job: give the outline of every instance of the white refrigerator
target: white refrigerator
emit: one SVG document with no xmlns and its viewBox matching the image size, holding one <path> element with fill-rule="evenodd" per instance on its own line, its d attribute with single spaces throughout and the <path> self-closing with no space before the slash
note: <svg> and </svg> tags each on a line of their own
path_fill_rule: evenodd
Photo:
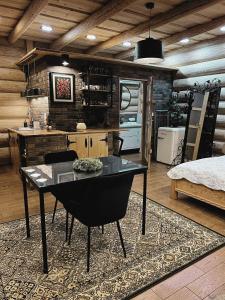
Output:
<svg viewBox="0 0 225 300">
<path fill-rule="evenodd" d="M 178 154 L 179 146 L 181 146 L 181 142 L 184 138 L 185 131 L 185 127 L 169 128 L 171 127 L 159 127 L 158 131 L 157 150 L 157 161 L 160 162 L 167 164 L 172 164 L 173 160 L 177 155 Z"/>
</svg>

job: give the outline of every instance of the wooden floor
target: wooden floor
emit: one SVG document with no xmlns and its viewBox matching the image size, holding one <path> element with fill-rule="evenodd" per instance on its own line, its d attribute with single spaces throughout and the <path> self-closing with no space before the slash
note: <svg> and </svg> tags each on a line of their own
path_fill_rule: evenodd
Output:
<svg viewBox="0 0 225 300">
<path fill-rule="evenodd" d="M 133 299 L 134 300 L 158 300 L 162 299 L 175 300 L 192 300 L 205 299 L 225 300 L 225 247 L 224 247 L 166 280 L 155 286 L 151 289 Z M 225 215 L 224 211 L 211 207 L 196 200 L 188 198 L 180 195 L 179 200 L 171 200 L 169 197 L 169 188 L 170 182 L 166 174 L 168 168 L 164 165 L 155 163 L 151 165 L 151 171 L 148 175 L 148 188 L 147 193 L 149 198 L 205 226 L 225 235 Z M 24 217 L 22 191 L 20 179 L 14 173 L 10 168 L 6 168 L 0 167 L 0 223 Z M 29 191 L 29 206 L 32 214 L 37 214 L 39 210 L 36 191 Z M 142 176 L 136 176 L 133 185 L 133 190 L 142 193 Z M 46 202 L 46 211 L 52 211 L 54 202 L 52 195 L 47 195 Z M 137 156 L 130 155 L 127 157 L 131 160 L 137 160 Z"/>
</svg>

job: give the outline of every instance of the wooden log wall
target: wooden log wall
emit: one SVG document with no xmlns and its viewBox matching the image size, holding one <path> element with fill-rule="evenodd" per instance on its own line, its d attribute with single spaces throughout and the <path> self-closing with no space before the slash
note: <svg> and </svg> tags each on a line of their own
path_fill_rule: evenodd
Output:
<svg viewBox="0 0 225 300">
<path fill-rule="evenodd" d="M 196 81 L 201 85 L 205 83 L 208 80 L 213 81 L 211 80 L 217 79 L 221 80 L 221 94 L 218 113 L 216 129 L 214 139 L 214 153 L 219 155 L 224 154 L 225 146 L 225 53 L 222 54 L 221 48 L 225 44 L 220 44 L 216 45 L 210 45 L 201 49 L 194 45 L 192 50 L 190 47 L 186 50 L 182 50 L 180 53 L 175 51 L 171 52 L 171 56 L 167 56 L 167 57 L 164 63 L 166 63 L 171 66 L 177 67 L 179 70 L 174 81 L 174 89 L 178 91 L 184 91 L 193 86 Z M 219 52 L 220 56 L 217 56 Z"/>
<path fill-rule="evenodd" d="M 20 92 L 25 89 L 26 86 L 24 74 L 15 64 L 21 56 L 22 57 L 26 52 L 25 49 L 25 45 L 23 41 L 18 42 L 13 45 L 9 45 L 5 38 L 0 38 L 0 166 L 3 165 L 9 164 L 10 159 L 7 128 L 12 127 L 18 126 L 22 126 L 25 118 L 27 114 L 28 106 L 26 99 L 20 97 Z"/>
</svg>

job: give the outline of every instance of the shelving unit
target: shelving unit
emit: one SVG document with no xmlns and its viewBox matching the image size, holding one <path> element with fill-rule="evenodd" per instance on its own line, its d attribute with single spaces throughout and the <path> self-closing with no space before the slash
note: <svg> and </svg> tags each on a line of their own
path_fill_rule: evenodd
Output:
<svg viewBox="0 0 225 300">
<path fill-rule="evenodd" d="M 194 160 L 207 157 L 211 157 L 213 152 L 213 139 L 215 130 L 216 120 L 218 110 L 218 106 L 220 94 L 220 88 L 216 88 L 216 89 L 208 91 L 202 92 L 194 92 L 193 97 L 193 102 L 191 108 L 190 114 L 190 118 L 186 128 L 186 143 L 184 143 L 184 147 L 183 162 L 184 160 L 184 156 L 186 160 Z"/>
<path fill-rule="evenodd" d="M 81 90 L 83 94 L 82 96 L 83 100 L 83 107 L 86 108 L 90 107 L 95 108 L 109 108 L 112 106 L 113 90 L 113 79 L 112 75 L 108 74 L 100 74 L 88 72 L 83 72 L 79 74 L 82 78 L 85 85 L 85 87 L 81 89 Z"/>
<path fill-rule="evenodd" d="M 187 129 L 187 137 L 186 150 L 185 149 L 187 161 L 188 160 L 196 160 L 198 156 L 199 146 L 201 138 L 203 125 L 206 112 L 209 95 L 209 91 L 205 93 L 194 93 L 193 101 L 191 110 L 190 115 L 190 120 Z"/>
</svg>

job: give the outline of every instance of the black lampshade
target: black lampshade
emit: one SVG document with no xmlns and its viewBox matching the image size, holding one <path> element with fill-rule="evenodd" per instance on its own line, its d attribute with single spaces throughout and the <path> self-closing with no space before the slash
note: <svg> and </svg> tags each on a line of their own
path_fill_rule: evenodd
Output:
<svg viewBox="0 0 225 300">
<path fill-rule="evenodd" d="M 136 56 L 134 60 L 136 62 L 146 64 L 151 64 L 158 63 L 163 61 L 163 55 L 162 44 L 161 40 L 159 40 L 152 38 L 147 38 L 144 40 L 140 40 L 142 41 L 137 42 L 136 51 Z"/>
</svg>

